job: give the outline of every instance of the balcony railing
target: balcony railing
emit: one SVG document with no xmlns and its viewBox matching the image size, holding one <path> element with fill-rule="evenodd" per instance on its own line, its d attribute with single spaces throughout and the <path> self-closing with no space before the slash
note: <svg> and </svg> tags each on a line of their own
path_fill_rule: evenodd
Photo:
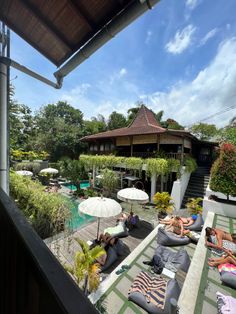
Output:
<svg viewBox="0 0 236 314">
<path fill-rule="evenodd" d="M 55 313 L 59 314 L 64 313 L 88 313 L 92 314 L 99 313 L 89 301 L 46 246 L 19 211 L 13 201 L 0 189 L 0 250 L 1 254 L 0 263 L 0 314 L 18 314 L 22 313 L 27 314 L 38 313 L 36 314 Z"/>
</svg>

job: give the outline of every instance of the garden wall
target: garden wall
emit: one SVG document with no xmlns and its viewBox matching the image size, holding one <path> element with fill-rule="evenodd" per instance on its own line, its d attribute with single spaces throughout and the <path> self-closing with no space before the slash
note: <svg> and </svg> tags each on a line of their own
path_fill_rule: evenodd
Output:
<svg viewBox="0 0 236 314">
<path fill-rule="evenodd" d="M 210 189 L 209 185 L 208 184 L 206 191 L 206 193 L 205 193 L 208 198 L 211 194 L 212 195 L 219 197 L 217 198 L 225 199 L 227 198 L 226 195 L 219 192 L 215 192 Z M 236 201 L 236 197 L 229 196 L 229 200 Z"/>
<path fill-rule="evenodd" d="M 185 167 L 183 167 L 182 170 L 182 174 L 179 180 L 178 178 L 173 184 L 171 195 L 175 204 L 175 209 L 178 210 L 181 208 L 182 201 L 184 197 L 189 181 L 191 174 L 192 173 L 185 172 Z"/>
<path fill-rule="evenodd" d="M 208 212 L 213 212 L 217 214 L 229 217 L 236 218 L 236 205 L 234 204 L 228 204 L 220 202 L 215 201 L 213 200 L 209 200 L 207 196 L 205 196 L 203 202 L 203 220 L 206 217 Z"/>
</svg>

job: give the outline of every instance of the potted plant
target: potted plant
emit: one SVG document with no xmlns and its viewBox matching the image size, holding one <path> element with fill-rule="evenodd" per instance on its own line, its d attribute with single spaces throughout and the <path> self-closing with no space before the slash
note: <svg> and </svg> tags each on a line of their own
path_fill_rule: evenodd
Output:
<svg viewBox="0 0 236 314">
<path fill-rule="evenodd" d="M 174 208 L 174 204 L 172 201 L 171 203 L 172 199 L 170 196 L 168 192 L 161 192 L 163 193 L 158 192 L 154 195 L 153 200 L 154 202 L 158 211 L 158 218 L 161 219 L 165 218 L 167 215 L 172 213 Z"/>
<path fill-rule="evenodd" d="M 76 280 L 78 284 L 82 284 L 85 295 L 87 295 L 93 291 L 97 289 L 100 282 L 100 264 L 96 263 L 96 259 L 106 253 L 103 248 L 99 246 L 95 246 L 94 248 L 90 249 L 89 245 L 84 241 L 80 240 L 79 238 L 75 238 L 75 239 L 81 247 L 82 251 L 77 251 L 75 255 L 74 263 L 73 267 L 65 265 L 66 270 L 71 273 Z"/>
<path fill-rule="evenodd" d="M 197 198 L 188 198 L 188 202 L 186 203 L 186 207 L 191 215 L 193 215 L 202 214 L 202 210 L 203 210 L 202 206 L 200 205 L 200 201 L 201 203 L 203 199 L 199 197 Z"/>
</svg>

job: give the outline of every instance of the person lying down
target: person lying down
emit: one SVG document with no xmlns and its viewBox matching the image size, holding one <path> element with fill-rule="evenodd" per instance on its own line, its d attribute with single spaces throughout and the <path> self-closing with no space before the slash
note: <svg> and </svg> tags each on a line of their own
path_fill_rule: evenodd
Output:
<svg viewBox="0 0 236 314">
<path fill-rule="evenodd" d="M 181 221 L 184 227 L 186 227 L 190 226 L 196 221 L 197 217 L 197 215 L 192 215 L 191 217 L 187 217 L 173 216 L 169 219 L 168 220 L 162 219 L 161 219 L 158 221 L 162 224 L 168 225 L 171 225 L 176 218 L 180 221 Z"/>
</svg>

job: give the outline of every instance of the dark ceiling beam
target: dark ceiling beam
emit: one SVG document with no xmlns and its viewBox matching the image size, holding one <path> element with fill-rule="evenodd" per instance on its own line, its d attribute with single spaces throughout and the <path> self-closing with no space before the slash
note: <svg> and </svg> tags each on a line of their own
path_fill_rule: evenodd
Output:
<svg viewBox="0 0 236 314">
<path fill-rule="evenodd" d="M 88 13 L 84 8 L 79 1 L 73 0 L 71 0 L 67 1 L 71 3 L 71 4 L 75 9 L 77 14 L 80 16 L 90 29 L 91 30 L 96 30 L 97 27 L 96 26 L 92 20 Z"/>
<path fill-rule="evenodd" d="M 37 7 L 33 5 L 30 1 L 26 0 L 21 0 L 21 2 L 34 16 L 40 20 L 40 22 L 54 37 L 62 43 L 70 50 L 74 47 L 73 46 L 67 39 L 54 25 L 50 20 L 43 15 Z"/>
</svg>

